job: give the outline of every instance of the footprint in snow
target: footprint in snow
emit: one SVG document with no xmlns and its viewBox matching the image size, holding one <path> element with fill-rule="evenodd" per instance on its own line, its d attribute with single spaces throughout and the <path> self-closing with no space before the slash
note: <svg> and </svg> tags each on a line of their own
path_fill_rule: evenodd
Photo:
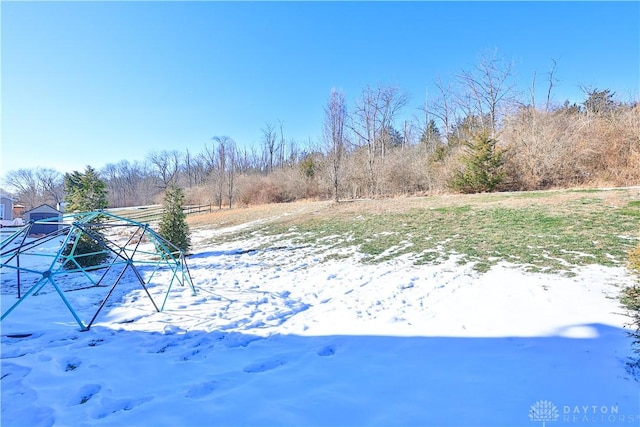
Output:
<svg viewBox="0 0 640 427">
<path fill-rule="evenodd" d="M 285 363 L 284 361 L 277 359 L 273 359 L 275 360 L 270 360 L 266 361 L 258 362 L 248 365 L 243 369 L 244 372 L 249 373 L 259 373 L 264 372 L 275 369 L 279 367 L 284 365 Z"/>
<path fill-rule="evenodd" d="M 263 339 L 263 338 L 256 336 L 250 336 L 239 333 L 233 332 L 223 335 L 220 339 L 227 348 L 231 348 L 246 347 L 251 343 L 255 341 Z"/>
<path fill-rule="evenodd" d="M 322 348 L 317 351 L 317 355 L 320 356 L 324 357 L 328 356 L 332 356 L 336 353 L 336 349 L 334 345 L 329 345 Z"/>
<path fill-rule="evenodd" d="M 95 395 L 101 390 L 101 386 L 97 384 L 87 384 L 82 386 L 79 390 L 70 397 L 68 402 L 70 406 L 77 405 L 81 405 L 87 402 Z"/>
<path fill-rule="evenodd" d="M 152 400 L 152 397 L 145 397 L 141 398 L 135 399 L 126 398 L 120 399 L 102 398 L 97 408 L 93 408 L 88 412 L 90 417 L 94 419 L 101 419 L 119 411 L 128 411 L 142 404 Z"/>
<path fill-rule="evenodd" d="M 16 425 L 22 425 L 32 427 L 50 427 L 54 425 L 54 410 L 48 407 L 41 407 L 35 403 L 38 399 L 38 394 L 34 389 L 29 386 L 28 381 L 23 381 L 26 376 L 31 372 L 31 368 L 26 367 L 9 362 L 2 362 L 1 367 L 1 383 L 2 417 L 3 425 L 9 425 L 10 420 L 20 420 Z"/>
<path fill-rule="evenodd" d="M 80 358 L 71 356 L 73 357 L 70 357 L 60 361 L 60 365 L 62 369 L 66 372 L 69 372 L 74 371 L 79 368 L 82 364 L 82 362 Z"/>
<path fill-rule="evenodd" d="M 7 378 L 13 380 L 19 380 L 25 377 L 31 372 L 31 368 L 7 362 L 5 364 L 4 361 L 1 365 L 1 379 L 4 380 Z M 7 386 L 7 383 L 3 381 L 3 386 Z"/>
<path fill-rule="evenodd" d="M 215 380 L 211 380 L 213 381 L 208 381 L 192 386 L 188 391 L 186 395 L 187 398 L 196 399 L 208 396 L 220 387 L 220 382 Z"/>
<path fill-rule="evenodd" d="M 206 354 L 202 353 L 200 349 L 199 348 L 195 348 L 185 353 L 181 356 L 180 355 L 179 361 L 185 362 L 188 361 L 195 359 L 200 360 L 204 358 L 206 358 Z"/>
<path fill-rule="evenodd" d="M 25 349 L 16 348 L 14 349 L 4 350 L 2 351 L 2 355 L 0 357 L 2 359 L 6 359 L 17 358 L 25 356 L 27 353 L 23 350 Z"/>
</svg>

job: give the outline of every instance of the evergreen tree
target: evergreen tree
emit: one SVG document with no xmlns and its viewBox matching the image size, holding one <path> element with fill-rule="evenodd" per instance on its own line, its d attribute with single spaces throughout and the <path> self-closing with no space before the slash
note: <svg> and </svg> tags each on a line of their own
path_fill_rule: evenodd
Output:
<svg viewBox="0 0 640 427">
<path fill-rule="evenodd" d="M 171 186 L 165 191 L 163 212 L 160 224 L 160 234 L 171 243 L 184 252 L 187 252 L 190 246 L 189 230 L 186 221 L 186 216 L 183 210 L 183 203 L 184 195 L 182 189 L 176 186 Z"/>
<path fill-rule="evenodd" d="M 403 146 L 405 142 L 402 134 L 396 129 L 390 125 L 382 128 L 378 137 L 378 138 L 386 148 L 393 147 L 397 148 Z"/>
<path fill-rule="evenodd" d="M 591 89 L 586 91 L 587 98 L 585 100 L 583 104 L 585 109 L 588 113 L 601 114 L 608 113 L 615 110 L 620 105 L 614 100 L 615 92 L 612 92 L 608 89 L 603 90 Z"/>
<path fill-rule="evenodd" d="M 464 145 L 469 139 L 474 139 L 474 135 L 477 135 L 491 131 L 487 126 L 487 123 L 490 123 L 490 118 L 487 114 L 479 115 L 475 115 L 471 114 L 466 116 L 462 119 L 457 121 L 451 129 L 449 134 L 447 136 L 447 142 L 450 147 Z"/>
<path fill-rule="evenodd" d="M 96 171 L 91 166 L 87 166 L 84 173 L 76 171 L 70 174 L 68 173 L 64 175 L 65 197 L 65 201 L 67 204 L 67 209 L 70 211 L 84 212 L 105 209 L 108 205 L 106 188 L 106 184 L 99 177 Z"/>
<path fill-rule="evenodd" d="M 470 193 L 489 192 L 494 191 L 504 178 L 504 173 L 502 167 L 504 162 L 503 157 L 504 152 L 496 146 L 498 142 L 486 133 L 481 133 L 466 143 L 467 154 L 461 159 L 464 168 L 456 173 L 452 183 L 454 188 L 464 193 Z"/>
<path fill-rule="evenodd" d="M 106 186 L 92 167 L 87 166 L 84 173 L 76 171 L 64 175 L 65 198 L 68 211 L 81 212 L 86 212 L 104 209 L 108 206 L 106 190 Z M 100 223 L 99 218 L 88 224 L 92 232 L 92 236 L 83 232 L 76 241 L 69 242 L 61 254 L 68 257 L 64 265 L 64 269 L 75 269 L 79 266 L 84 268 L 97 266 L 105 262 L 109 257 L 109 251 L 100 244 L 102 235 L 98 227 L 91 225 Z"/>
<path fill-rule="evenodd" d="M 434 120 L 432 118 L 427 124 L 420 138 L 420 144 L 427 148 L 427 152 L 431 153 L 435 152 L 436 148 L 441 144 L 441 135 L 439 130 Z"/>
</svg>

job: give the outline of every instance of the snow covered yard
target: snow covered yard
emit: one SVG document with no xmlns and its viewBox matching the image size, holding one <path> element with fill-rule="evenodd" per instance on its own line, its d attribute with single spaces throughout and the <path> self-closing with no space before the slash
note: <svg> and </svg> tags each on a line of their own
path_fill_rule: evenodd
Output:
<svg viewBox="0 0 640 427">
<path fill-rule="evenodd" d="M 90 331 L 82 333 L 56 293 L 47 291 L 29 298 L 2 322 L 2 426 L 260 426 L 264 425 L 327 426 L 397 425 L 420 426 L 593 426 L 640 425 L 640 386 L 625 369 L 631 347 L 617 293 L 634 279 L 622 268 L 594 266 L 576 268 L 575 275 L 528 273 L 518 266 L 500 263 L 484 274 L 458 264 L 455 256 L 438 264 L 417 266 L 406 256 L 373 265 L 359 262 L 357 253 L 329 261 L 318 258 L 315 246 L 276 245 L 264 250 L 265 238 L 256 237 L 212 247 L 204 244 L 208 231 L 198 230 L 193 237 L 195 249 L 188 260 L 198 295 L 194 297 L 186 286 L 172 289 L 165 311 L 158 314 L 135 280 L 118 288 Z M 90 316 L 103 288 L 68 292 L 69 299 Z M 3 313 L 16 296 L 2 294 Z M 164 289 L 150 287 L 152 294 L 160 299 Z"/>
</svg>

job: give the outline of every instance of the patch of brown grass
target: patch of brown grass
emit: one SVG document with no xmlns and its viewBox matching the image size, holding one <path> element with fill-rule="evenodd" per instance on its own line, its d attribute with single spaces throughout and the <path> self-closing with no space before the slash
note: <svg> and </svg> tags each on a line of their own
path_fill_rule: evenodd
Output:
<svg viewBox="0 0 640 427">
<path fill-rule="evenodd" d="M 565 190 L 550 190 L 530 192 L 517 192 L 470 194 L 446 194 L 427 196 L 405 196 L 371 199 L 359 199 L 341 202 L 304 200 L 287 203 L 278 203 L 255 205 L 244 207 L 218 210 L 205 214 L 188 216 L 189 225 L 195 227 L 210 225 L 218 227 L 227 227 L 255 221 L 272 222 L 277 223 L 279 219 L 284 218 L 288 221 L 295 223 L 297 218 L 304 220 L 310 215 L 320 218 L 335 216 L 340 217 L 352 217 L 361 214 L 372 214 L 401 213 L 416 209 L 432 209 L 467 206 L 522 208 L 533 206 L 547 206 L 557 209 L 566 205 L 568 210 L 573 202 L 587 203 L 591 201 L 605 204 L 613 208 L 624 206 L 630 201 L 640 200 L 640 187 L 613 189 L 604 191 L 583 189 Z"/>
<path fill-rule="evenodd" d="M 210 213 L 188 216 L 187 221 L 190 226 L 195 227 L 210 225 L 221 227 L 229 227 L 241 224 L 257 221 L 277 221 L 277 218 L 293 216 L 303 216 L 316 213 L 335 203 L 330 201 L 311 201 L 303 200 L 287 203 L 275 203 L 254 205 L 229 209 L 214 210 Z"/>
</svg>

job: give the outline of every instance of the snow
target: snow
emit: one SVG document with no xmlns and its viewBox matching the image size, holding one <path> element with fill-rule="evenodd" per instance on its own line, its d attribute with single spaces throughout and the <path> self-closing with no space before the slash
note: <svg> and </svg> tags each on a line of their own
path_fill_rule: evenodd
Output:
<svg viewBox="0 0 640 427">
<path fill-rule="evenodd" d="M 164 312 L 156 312 L 144 291 L 133 278 L 120 283 L 89 332 L 82 332 L 58 295 L 47 287 L 18 306 L 2 323 L 1 362 L 2 426 L 261 426 L 265 425 L 326 426 L 398 425 L 421 426 L 542 426 L 543 418 L 530 412 L 536 403 L 547 402 L 558 411 L 558 421 L 547 425 L 640 425 L 640 386 L 625 368 L 632 351 L 625 325 L 629 322 L 618 302 L 618 293 L 634 279 L 624 269 L 593 265 L 574 269 L 574 275 L 529 273 L 515 264 L 502 263 L 482 274 L 453 257 L 433 265 L 414 265 L 407 255 L 374 265 L 359 262 L 358 253 L 345 253 L 340 259 L 322 260 L 313 246 L 272 245 L 270 249 L 257 249 L 269 241 L 262 236 L 209 248 L 204 242 L 219 231 L 199 230 L 191 237 L 196 247 L 187 261 L 198 293 L 195 297 L 187 286 L 172 288 Z M 107 288 L 97 287 L 64 293 L 84 319 L 93 315 Z M 13 275 L 2 271 L 2 313 L 15 302 Z M 164 298 L 165 286 L 150 284 L 149 289 L 155 300 Z M 72 289 L 76 279 L 69 277 L 65 289 Z M 157 272 L 154 284 L 164 277 Z"/>
</svg>

